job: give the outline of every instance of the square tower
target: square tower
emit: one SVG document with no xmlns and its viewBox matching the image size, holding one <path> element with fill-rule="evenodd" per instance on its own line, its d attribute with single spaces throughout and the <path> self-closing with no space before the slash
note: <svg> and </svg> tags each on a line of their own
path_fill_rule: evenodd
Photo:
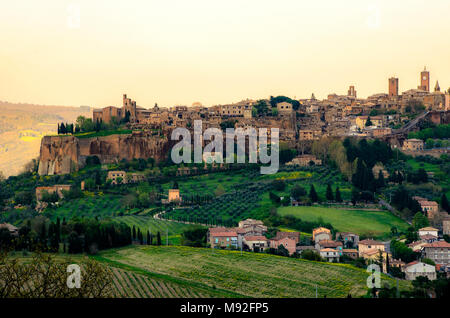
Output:
<svg viewBox="0 0 450 318">
<path fill-rule="evenodd" d="M 424 69 L 425 70 L 421 72 L 421 86 L 418 88 L 424 90 L 428 92 L 430 91 L 430 75 L 429 71 L 426 70 L 426 66 Z"/>
<path fill-rule="evenodd" d="M 388 95 L 391 96 L 398 96 L 399 86 L 398 87 L 399 81 L 399 79 L 393 77 L 389 79 L 389 91 Z"/>
</svg>

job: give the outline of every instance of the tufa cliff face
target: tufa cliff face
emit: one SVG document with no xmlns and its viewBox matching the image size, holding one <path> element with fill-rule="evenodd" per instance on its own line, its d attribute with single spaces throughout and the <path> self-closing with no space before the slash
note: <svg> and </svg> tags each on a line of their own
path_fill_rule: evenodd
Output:
<svg viewBox="0 0 450 318">
<path fill-rule="evenodd" d="M 79 138 L 71 136 L 44 136 L 41 142 L 39 168 L 39 175 L 44 175 L 65 174 L 73 172 L 84 166 L 86 162 L 86 158 L 90 156 L 97 156 L 102 164 L 118 162 L 123 159 L 129 160 L 142 158 L 145 159 L 152 157 L 157 161 L 164 160 L 170 148 L 170 144 L 166 136 L 154 136 L 143 133 L 134 133 L 132 134 L 123 134 L 100 137 L 84 138 Z"/>
</svg>

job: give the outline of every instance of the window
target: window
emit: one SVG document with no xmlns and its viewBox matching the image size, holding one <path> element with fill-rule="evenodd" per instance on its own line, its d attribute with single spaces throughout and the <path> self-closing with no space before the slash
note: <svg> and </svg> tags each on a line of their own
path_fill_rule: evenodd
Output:
<svg viewBox="0 0 450 318">
<path fill-rule="evenodd" d="M 218 241 L 218 238 L 215 238 L 215 243 L 218 243 L 219 239 Z"/>
<path fill-rule="evenodd" d="M 230 240 L 230 238 L 228 236 L 226 240 L 227 240 L 228 243 Z"/>
</svg>

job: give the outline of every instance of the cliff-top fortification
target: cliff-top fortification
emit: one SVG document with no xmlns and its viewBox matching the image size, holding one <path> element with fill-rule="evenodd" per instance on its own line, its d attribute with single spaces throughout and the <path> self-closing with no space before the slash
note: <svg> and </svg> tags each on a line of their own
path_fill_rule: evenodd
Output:
<svg viewBox="0 0 450 318">
<path fill-rule="evenodd" d="M 97 156 L 102 164 L 118 162 L 123 159 L 129 160 L 143 158 L 143 159 L 152 158 L 158 161 L 164 159 L 169 149 L 169 142 L 168 138 L 164 136 L 147 134 L 142 132 L 128 134 L 119 134 L 106 136 L 85 138 L 78 138 L 74 136 L 46 136 L 42 138 L 41 144 L 39 166 L 39 175 L 67 174 L 76 171 L 84 166 L 88 157 L 93 156 Z"/>
</svg>

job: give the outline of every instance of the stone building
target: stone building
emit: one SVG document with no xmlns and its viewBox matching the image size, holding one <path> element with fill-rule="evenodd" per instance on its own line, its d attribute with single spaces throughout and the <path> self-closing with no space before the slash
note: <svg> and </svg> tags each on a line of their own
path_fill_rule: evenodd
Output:
<svg viewBox="0 0 450 318">
<path fill-rule="evenodd" d="M 44 186 L 40 187 L 36 187 L 35 192 L 37 201 L 41 201 L 44 193 L 46 192 L 49 194 L 57 193 L 59 198 L 63 198 L 63 191 L 70 191 L 71 187 L 71 185 L 67 185 L 61 184 L 62 185 Z"/>
<path fill-rule="evenodd" d="M 450 265 L 450 244 L 445 241 L 438 241 L 436 242 L 430 243 L 423 245 L 423 256 L 430 259 L 434 261 L 435 265 L 436 264 Z"/>
<path fill-rule="evenodd" d="M 422 151 L 424 147 L 424 143 L 423 140 L 419 139 L 406 139 L 403 144 L 402 149 L 408 151 Z"/>
<path fill-rule="evenodd" d="M 443 234 L 446 235 L 450 235 L 450 217 L 448 216 L 443 219 Z"/>
<path fill-rule="evenodd" d="M 436 271 L 435 266 L 434 266 L 424 263 L 417 261 L 413 261 L 413 262 L 406 264 L 404 268 L 405 276 L 406 280 L 414 280 L 418 277 L 422 276 L 426 277 L 430 280 L 435 280 L 436 278 Z"/>
</svg>

